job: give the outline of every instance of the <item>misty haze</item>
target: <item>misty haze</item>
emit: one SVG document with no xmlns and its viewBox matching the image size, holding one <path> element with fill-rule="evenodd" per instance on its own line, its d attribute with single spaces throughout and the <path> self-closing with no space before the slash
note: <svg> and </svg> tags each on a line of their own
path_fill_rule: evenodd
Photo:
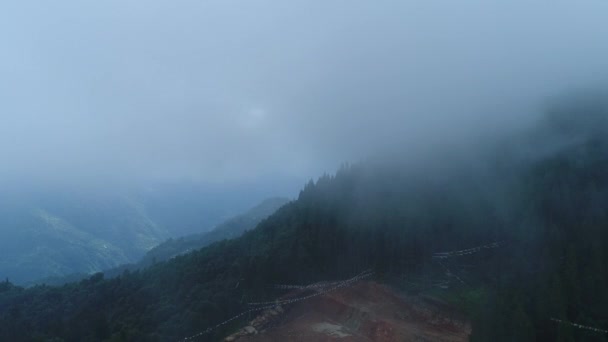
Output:
<svg viewBox="0 0 608 342">
<path fill-rule="evenodd" d="M 0 341 L 302 341 L 608 341 L 608 125 L 608 2 L 600 1 L 344 1 L 201 1 L 181 0 L 31 1 L 0 3 Z"/>
</svg>

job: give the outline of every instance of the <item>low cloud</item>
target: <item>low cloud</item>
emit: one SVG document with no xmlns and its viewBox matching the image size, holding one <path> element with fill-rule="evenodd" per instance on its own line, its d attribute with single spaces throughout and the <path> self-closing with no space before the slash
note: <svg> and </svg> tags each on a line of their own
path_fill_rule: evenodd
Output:
<svg viewBox="0 0 608 342">
<path fill-rule="evenodd" d="M 240 1 L 109 1 L 97 2 L 65 1 L 52 2 L 34 1 L 0 5 L 0 39 L 4 42 L 0 59 L 0 178 L 25 181 L 190 180 L 225 182 L 275 177 L 305 179 L 333 169 L 342 162 L 358 160 L 401 145 L 405 156 L 428 152 L 428 146 L 519 127 L 534 119 L 546 98 L 571 87 L 603 81 L 608 69 L 607 20 L 608 2 L 555 2 L 550 3 L 467 1 L 449 2 L 409 1 Z"/>
</svg>

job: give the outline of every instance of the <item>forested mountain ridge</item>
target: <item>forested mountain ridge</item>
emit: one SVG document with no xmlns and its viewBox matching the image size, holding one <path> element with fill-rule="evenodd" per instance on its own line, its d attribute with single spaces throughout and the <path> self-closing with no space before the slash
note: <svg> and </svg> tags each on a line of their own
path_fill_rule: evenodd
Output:
<svg viewBox="0 0 608 342">
<path fill-rule="evenodd" d="M 244 213 L 236 216 L 220 224 L 208 232 L 196 234 L 168 240 L 153 248 L 145 254 L 138 264 L 138 266 L 144 267 L 152 265 L 158 262 L 165 261 L 171 258 L 206 246 L 214 242 L 226 239 L 232 239 L 241 235 L 246 231 L 254 228 L 262 220 L 268 217 L 282 206 L 286 204 L 289 200 L 285 198 L 276 197 L 267 199 Z"/>
<path fill-rule="evenodd" d="M 573 326 L 569 322 L 608 331 L 608 295 L 603 291 L 608 285 L 608 166 L 608 137 L 589 126 L 564 130 L 559 116 L 551 116 L 531 134 L 543 134 L 515 147 L 500 145 L 500 154 L 487 151 L 455 163 L 430 162 L 419 168 L 407 168 L 398 163 L 366 163 L 343 167 L 333 176 L 326 175 L 304 187 L 297 200 L 286 205 L 239 238 L 221 242 L 136 272 L 126 272 L 118 278 L 104 280 L 102 275 L 61 287 L 40 286 L 25 290 L 6 282 L 0 285 L 0 339 L 15 341 L 58 339 L 68 341 L 171 341 L 194 335 L 245 310 L 248 300 L 274 300 L 273 284 L 298 284 L 345 278 L 369 268 L 375 269 L 377 279 L 408 291 L 427 292 L 444 298 L 466 310 L 473 320 L 473 341 L 606 341 L 606 334 Z M 607 107 L 575 106 L 567 110 L 569 120 L 608 115 Z M 199 341 L 220 339 L 236 326 L 237 320 L 200 337 Z M 442 286 L 425 289 L 426 278 L 440 279 Z M 473 248 L 490 244 L 497 246 L 492 248 Z M 420 278 L 422 286 L 410 286 Z"/>
</svg>

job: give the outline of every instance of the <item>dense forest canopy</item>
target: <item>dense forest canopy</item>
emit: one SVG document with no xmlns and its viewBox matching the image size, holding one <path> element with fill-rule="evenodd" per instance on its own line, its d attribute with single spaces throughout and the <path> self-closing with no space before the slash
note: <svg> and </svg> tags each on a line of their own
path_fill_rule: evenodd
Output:
<svg viewBox="0 0 608 342">
<path fill-rule="evenodd" d="M 430 162 L 413 168 L 406 163 L 376 161 L 343 166 L 335 175 L 325 175 L 304 187 L 297 200 L 286 205 L 239 239 L 225 240 L 140 271 L 128 272 L 109 280 L 102 274 L 60 287 L 38 286 L 25 290 L 6 281 L 0 285 L 0 339 L 14 341 L 172 341 L 193 335 L 244 310 L 247 299 L 273 299 L 268 285 L 278 283 L 298 283 L 345 278 L 366 269 L 374 269 L 376 279 L 408 292 L 432 292 L 465 310 L 473 320 L 473 341 L 607 341 L 607 334 L 559 322 L 571 322 L 608 331 L 608 254 L 608 136 L 604 134 L 608 115 L 607 97 L 572 98 L 551 109 L 542 122 L 532 129 L 465 156 Z M 401 280 L 445 276 L 458 273 L 458 280 L 448 276 L 449 287 L 441 290 L 412 287 Z M 201 341 L 219 339 L 235 327 L 239 320 L 199 337 Z M 463 250 L 490 244 L 495 247 L 477 249 L 474 253 L 455 253 L 437 263 L 437 253 Z"/>
</svg>

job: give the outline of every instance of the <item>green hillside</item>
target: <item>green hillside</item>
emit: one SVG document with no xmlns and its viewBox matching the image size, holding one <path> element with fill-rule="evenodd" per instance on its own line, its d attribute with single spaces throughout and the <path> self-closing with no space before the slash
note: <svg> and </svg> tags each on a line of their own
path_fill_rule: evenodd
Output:
<svg viewBox="0 0 608 342">
<path fill-rule="evenodd" d="M 75 274 L 89 275 L 98 272 L 137 262 L 150 250 L 170 238 L 190 234 L 207 232 L 228 218 L 244 211 L 257 202 L 261 195 L 260 191 L 252 190 L 250 194 L 241 195 L 239 188 L 227 189 L 221 192 L 212 186 L 192 185 L 188 190 L 184 184 L 145 187 L 99 188 L 76 189 L 69 187 L 54 186 L 21 188 L 15 187 L 3 188 L 0 194 L 0 279 L 8 278 L 16 284 L 32 284 L 44 279 L 51 283 Z"/>
<path fill-rule="evenodd" d="M 125 263 L 115 267 L 103 269 L 103 272 L 106 278 L 118 277 L 126 271 L 133 271 L 143 269 L 172 258 L 204 247 L 212 243 L 226 239 L 232 239 L 241 236 L 243 233 L 256 227 L 258 223 L 272 214 L 282 206 L 289 202 L 286 198 L 270 198 L 263 201 L 243 214 L 238 215 L 218 225 L 211 231 L 194 235 L 190 235 L 174 239 L 172 238 L 163 242 L 151 249 L 138 261 L 134 263 Z M 48 277 L 35 280 L 30 285 L 43 284 L 56 286 L 88 278 L 91 274 L 83 273 L 76 273 L 65 276 Z"/>
<path fill-rule="evenodd" d="M 169 236 L 167 229 L 154 222 L 140 203 L 130 198 L 121 197 L 97 198 L 74 195 L 64 196 L 58 194 L 52 201 L 33 195 L 16 202 L 12 196 L 4 195 L 0 218 L 0 274 L 18 283 L 23 283 L 39 278 L 54 276 L 62 276 L 76 272 L 93 273 L 136 260 L 146 252 Z"/>
</svg>

